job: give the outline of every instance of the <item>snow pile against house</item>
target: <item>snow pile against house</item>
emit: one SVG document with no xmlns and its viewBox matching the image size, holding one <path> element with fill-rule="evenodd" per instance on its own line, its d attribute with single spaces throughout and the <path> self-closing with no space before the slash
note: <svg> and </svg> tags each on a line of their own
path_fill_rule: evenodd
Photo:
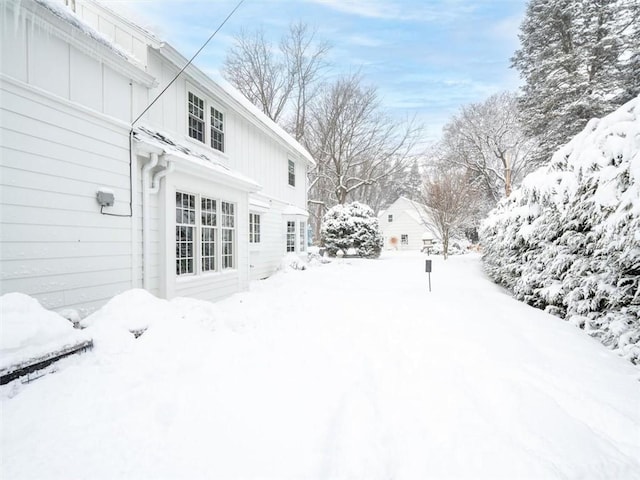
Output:
<svg viewBox="0 0 640 480">
<path fill-rule="evenodd" d="M 0 297 L 0 372 L 12 367 L 27 363 L 31 360 L 40 358 L 53 352 L 62 350 L 66 347 L 84 342 L 89 339 L 89 334 L 73 328 L 73 323 L 58 314 L 43 308 L 37 300 L 29 296 L 18 293 L 8 293 Z"/>
<path fill-rule="evenodd" d="M 553 156 L 550 165 L 541 168 L 525 178 L 523 185 L 493 211 L 485 223 L 482 234 L 485 251 L 484 260 L 485 269 L 494 280 L 512 290 L 517 298 L 570 321 L 635 363 L 640 362 L 640 96 L 601 120 L 592 120 L 583 131 Z"/>
</svg>

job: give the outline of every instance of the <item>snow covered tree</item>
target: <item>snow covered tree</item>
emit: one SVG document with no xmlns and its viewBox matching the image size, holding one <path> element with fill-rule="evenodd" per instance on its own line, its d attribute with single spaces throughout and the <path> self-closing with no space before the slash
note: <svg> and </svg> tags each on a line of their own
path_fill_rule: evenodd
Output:
<svg viewBox="0 0 640 480">
<path fill-rule="evenodd" d="M 378 220 L 371 208 L 358 202 L 354 202 L 346 205 L 339 204 L 328 210 L 323 219 L 321 230 L 322 242 L 330 256 L 335 256 L 339 249 L 345 253 L 350 249 L 354 249 L 357 255 L 367 258 L 375 258 L 379 257 L 383 244 L 383 239 L 380 232 Z"/>
<path fill-rule="evenodd" d="M 446 151 L 444 157 L 447 161 L 472 173 L 485 190 L 496 202 L 504 195 L 508 196 L 514 185 L 518 185 L 525 174 L 533 170 L 536 165 L 532 162 L 531 155 L 534 144 L 524 133 L 519 117 L 516 97 L 513 93 L 505 92 L 493 95 L 483 102 L 466 105 L 444 126 L 444 136 L 439 149 Z"/>
<path fill-rule="evenodd" d="M 640 96 L 601 120 L 592 120 L 583 131 L 554 155 L 549 166 L 542 167 L 525 178 L 521 188 L 500 203 L 487 220 L 481 233 L 486 271 L 497 282 L 512 290 L 516 298 L 570 321 L 635 363 L 640 363 L 640 228 L 640 116 Z"/>
<path fill-rule="evenodd" d="M 525 82 L 519 102 L 526 133 L 538 141 L 539 148 L 535 155 L 538 161 L 549 161 L 553 152 L 584 128 L 588 120 L 611 112 L 637 91 L 637 71 L 633 70 L 640 47 L 637 38 L 640 21 L 638 17 L 639 3 L 635 0 L 530 0 L 520 34 L 521 47 L 511 60 Z"/>
</svg>

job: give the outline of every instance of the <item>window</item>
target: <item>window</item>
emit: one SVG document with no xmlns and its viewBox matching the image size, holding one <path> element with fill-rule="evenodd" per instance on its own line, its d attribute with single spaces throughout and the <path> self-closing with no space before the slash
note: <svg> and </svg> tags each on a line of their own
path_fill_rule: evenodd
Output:
<svg viewBox="0 0 640 480">
<path fill-rule="evenodd" d="M 188 136 L 204 144 L 209 144 L 211 148 L 224 153 L 225 149 L 225 114 L 220 109 L 216 107 L 214 102 L 207 98 L 189 91 L 188 94 Z"/>
<path fill-rule="evenodd" d="M 210 120 L 211 132 L 211 147 L 221 152 L 224 152 L 224 120 L 223 113 L 211 106 L 211 116 Z"/>
<path fill-rule="evenodd" d="M 249 213 L 249 243 L 260 243 L 260 214 Z"/>
<path fill-rule="evenodd" d="M 295 186 L 295 164 L 292 160 L 288 160 L 288 184 L 291 186 Z"/>
<path fill-rule="evenodd" d="M 295 252 L 295 235 L 296 237 L 295 221 L 287 221 L 286 245 L 286 252 Z"/>
<path fill-rule="evenodd" d="M 409 241 L 408 240 L 408 235 L 406 234 L 401 234 L 401 245 L 408 245 Z"/>
<path fill-rule="evenodd" d="M 204 143 L 205 142 L 204 133 L 205 129 L 204 106 L 204 101 L 189 91 L 188 98 L 188 106 L 189 114 L 188 123 L 189 121 L 188 129 L 188 133 L 190 137 Z"/>
<path fill-rule="evenodd" d="M 190 275 L 235 268 L 235 204 L 193 194 L 177 191 L 176 196 L 176 275 Z"/>
<path fill-rule="evenodd" d="M 394 215 L 390 214 L 388 216 L 388 223 L 392 223 L 393 221 L 393 216 Z"/>
<path fill-rule="evenodd" d="M 234 205 L 227 202 L 222 202 L 221 207 L 222 217 L 221 215 L 222 237 L 222 269 L 229 269 L 234 268 L 234 257 L 233 253 L 234 247 L 235 220 L 234 209 Z"/>
<path fill-rule="evenodd" d="M 305 234 L 306 226 L 305 222 L 300 221 L 299 226 L 299 252 L 304 252 L 305 250 Z"/>
<path fill-rule="evenodd" d="M 176 194 L 176 275 L 190 274 L 194 273 L 195 247 L 194 236 L 196 220 L 195 199 L 195 195 L 178 192 Z"/>
<path fill-rule="evenodd" d="M 216 239 L 217 233 L 216 200 L 203 197 L 201 200 L 201 213 L 202 229 L 201 233 L 202 239 L 202 266 L 201 268 L 203 272 L 212 271 L 216 271 Z"/>
</svg>

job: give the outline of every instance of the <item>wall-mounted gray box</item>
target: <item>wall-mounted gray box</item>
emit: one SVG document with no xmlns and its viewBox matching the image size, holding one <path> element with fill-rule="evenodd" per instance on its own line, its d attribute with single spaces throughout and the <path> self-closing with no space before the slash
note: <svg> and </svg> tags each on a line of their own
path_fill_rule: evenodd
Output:
<svg viewBox="0 0 640 480">
<path fill-rule="evenodd" d="M 98 190 L 96 197 L 99 204 L 99 205 L 103 207 L 107 206 L 113 206 L 114 202 L 114 193 L 110 191 L 104 190 Z"/>
</svg>

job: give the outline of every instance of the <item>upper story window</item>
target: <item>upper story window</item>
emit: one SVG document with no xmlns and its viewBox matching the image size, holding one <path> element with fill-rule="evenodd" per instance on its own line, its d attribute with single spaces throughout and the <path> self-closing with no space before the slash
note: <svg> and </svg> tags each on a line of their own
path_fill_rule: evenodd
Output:
<svg viewBox="0 0 640 480">
<path fill-rule="evenodd" d="M 211 106 L 210 112 L 211 110 L 210 126 L 211 124 L 211 147 L 221 152 L 224 152 L 224 116 L 222 112 Z"/>
<path fill-rule="evenodd" d="M 390 214 L 388 216 L 388 223 L 392 223 L 393 221 L 393 216 L 394 215 Z"/>
<path fill-rule="evenodd" d="M 295 186 L 295 164 L 292 160 L 288 160 L 288 184 L 291 186 Z"/>
<path fill-rule="evenodd" d="M 188 129 L 188 133 L 190 137 L 204 143 L 205 140 L 204 135 L 205 129 L 204 106 L 204 100 L 189 92 L 188 97 L 188 106 L 189 114 L 188 123 L 189 121 Z"/>
<path fill-rule="evenodd" d="M 223 111 L 219 109 L 211 99 L 196 93 L 189 91 L 187 96 L 188 100 L 188 133 L 189 137 L 208 145 L 213 149 L 224 153 L 225 149 L 225 115 Z"/>
</svg>

